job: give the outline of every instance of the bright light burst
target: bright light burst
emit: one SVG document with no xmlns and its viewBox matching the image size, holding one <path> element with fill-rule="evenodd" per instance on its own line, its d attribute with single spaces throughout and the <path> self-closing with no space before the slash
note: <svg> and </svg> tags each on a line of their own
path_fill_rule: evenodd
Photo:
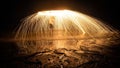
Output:
<svg viewBox="0 0 120 68">
<path fill-rule="evenodd" d="M 17 31 L 15 38 L 17 40 L 19 40 L 18 44 L 21 45 L 25 46 L 38 45 L 42 46 L 49 45 L 55 45 L 59 48 L 60 47 L 64 47 L 66 42 L 65 40 L 70 40 L 68 39 L 75 40 L 76 40 L 84 38 L 92 38 L 94 39 L 98 37 L 107 37 L 108 35 L 108 34 L 116 32 L 112 29 L 112 28 L 104 24 L 98 20 L 94 18 L 79 12 L 68 10 L 52 10 L 50 11 L 41 11 L 25 18 L 23 22 L 20 26 L 18 30 Z"/>
</svg>

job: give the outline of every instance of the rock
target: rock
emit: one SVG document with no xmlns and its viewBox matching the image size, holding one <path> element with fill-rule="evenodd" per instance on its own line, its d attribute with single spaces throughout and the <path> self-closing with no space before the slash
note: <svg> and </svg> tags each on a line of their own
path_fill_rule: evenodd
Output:
<svg viewBox="0 0 120 68">
<path fill-rule="evenodd" d="M 84 53 L 85 53 L 85 52 L 81 50 L 77 50 L 77 51 L 74 52 L 77 53 L 81 53 L 79 54 Z"/>
<path fill-rule="evenodd" d="M 54 53 L 59 54 L 63 54 L 68 50 L 64 48 L 60 48 L 56 50 L 55 49 Z"/>
</svg>

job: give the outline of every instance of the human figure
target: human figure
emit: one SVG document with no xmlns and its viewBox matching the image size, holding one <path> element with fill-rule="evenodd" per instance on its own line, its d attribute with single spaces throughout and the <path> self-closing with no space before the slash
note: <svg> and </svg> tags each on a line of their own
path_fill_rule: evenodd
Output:
<svg viewBox="0 0 120 68">
<path fill-rule="evenodd" d="M 49 31 L 50 37 L 52 39 L 53 39 L 53 31 L 54 27 L 55 17 L 53 16 L 51 16 L 49 21 L 49 25 L 50 33 Z M 53 40 L 51 40 L 50 40 L 49 44 L 53 44 Z"/>
</svg>

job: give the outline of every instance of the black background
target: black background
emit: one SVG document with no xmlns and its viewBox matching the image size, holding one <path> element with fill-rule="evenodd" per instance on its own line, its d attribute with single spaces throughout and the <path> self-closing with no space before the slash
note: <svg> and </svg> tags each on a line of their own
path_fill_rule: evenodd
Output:
<svg viewBox="0 0 120 68">
<path fill-rule="evenodd" d="M 8 36 L 11 35 L 11 34 L 17 26 L 19 23 L 20 25 L 20 20 L 27 16 L 42 10 L 46 10 L 63 9 L 68 9 L 81 12 L 89 15 L 101 20 L 101 21 L 105 21 L 104 22 L 111 25 L 117 29 L 120 30 L 119 15 L 118 17 L 119 13 L 119 2 L 118 2 L 114 0 L 18 0 L 6 1 L 4 0 L 4 2 L 1 0 L 1 4 L 0 9 L 1 7 L 0 13 L 1 11 L 0 26 L 0 37 Z"/>
</svg>

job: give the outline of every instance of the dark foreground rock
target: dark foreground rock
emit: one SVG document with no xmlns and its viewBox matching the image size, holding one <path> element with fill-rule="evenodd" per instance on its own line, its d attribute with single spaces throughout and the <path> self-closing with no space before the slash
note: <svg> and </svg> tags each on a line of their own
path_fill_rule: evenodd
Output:
<svg viewBox="0 0 120 68">
<path fill-rule="evenodd" d="M 36 52 L 32 54 L 20 55 L 19 55 L 12 57 L 9 58 L 9 57 L 10 56 L 6 57 L 10 59 L 2 59 L 3 57 L 1 59 L 0 68 L 120 68 L 120 44 L 116 44 L 114 43 L 118 41 L 119 40 L 113 41 L 112 41 L 110 45 L 106 45 L 102 44 L 104 45 L 93 43 L 92 43 L 88 45 L 84 44 L 85 45 L 80 45 L 80 48 L 78 49 L 72 49 L 62 48 L 50 50 L 51 49 L 46 49 L 39 52 Z"/>
</svg>

